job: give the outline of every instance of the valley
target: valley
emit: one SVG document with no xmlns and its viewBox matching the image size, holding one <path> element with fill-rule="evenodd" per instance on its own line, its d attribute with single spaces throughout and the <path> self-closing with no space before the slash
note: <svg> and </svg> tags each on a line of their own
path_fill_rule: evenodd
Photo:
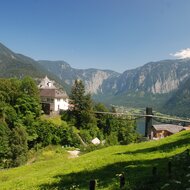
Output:
<svg viewBox="0 0 190 190">
<path fill-rule="evenodd" d="M 121 73 L 109 70 L 91 69 L 78 69 L 72 68 L 69 64 L 64 61 L 43 61 L 45 60 L 38 61 L 23 55 L 15 53 L 0 43 L 0 66 L 1 70 L 0 75 L 2 77 L 16 77 L 21 78 L 24 76 L 29 75 L 38 81 L 40 77 L 43 78 L 47 75 L 51 79 L 55 80 L 69 94 L 72 85 L 75 79 L 78 79 L 84 81 L 86 92 L 90 93 L 96 101 L 104 103 L 108 106 L 111 104 L 138 108 L 151 107 L 161 112 L 186 117 L 190 116 L 189 103 L 188 97 L 189 91 L 190 63 L 189 59 L 164 60 L 155 62 L 151 62 L 135 69 L 125 71 Z"/>
<path fill-rule="evenodd" d="M 190 0 L 163 0 L 159 1 L 147 0 L 85 0 L 39 0 L 17 1 L 8 0 L 1 1 L 0 12 L 1 25 L 0 56 L 0 190 L 190 190 L 190 43 L 189 36 Z"/>
<path fill-rule="evenodd" d="M 88 189 L 90 180 L 95 180 L 98 189 L 120 189 L 119 174 L 126 175 L 124 188 L 131 189 L 183 189 L 189 187 L 189 145 L 190 135 L 189 131 L 183 131 L 160 140 L 144 142 L 148 140 L 143 137 L 145 133 L 144 119 L 140 118 L 129 119 L 125 120 L 121 118 L 106 116 L 102 114 L 93 114 L 92 110 L 107 112 L 110 110 L 138 116 L 145 113 L 145 107 L 152 107 L 155 115 L 162 117 L 155 123 L 169 123 L 164 117 L 181 118 L 188 119 L 190 115 L 189 96 L 190 60 L 186 59 L 176 60 L 166 60 L 148 63 L 138 68 L 120 73 L 108 70 L 90 69 L 74 69 L 67 63 L 63 61 L 37 61 L 23 55 L 14 53 L 0 43 L 0 65 L 2 109 L 0 120 L 2 129 L 2 150 L 3 150 L 0 176 L 1 188 L 7 190 L 11 188 L 21 190 L 29 189 L 38 190 L 67 190 Z M 78 108 L 73 112 L 62 113 L 61 117 L 51 117 L 40 114 L 40 104 L 36 84 L 46 76 L 50 77 L 56 84 L 60 88 L 71 96 Z M 98 136 L 105 143 L 96 146 L 91 144 L 91 139 Z M 70 157 L 68 151 L 76 150 L 80 150 L 79 157 Z M 14 146 L 9 138 L 8 133 L 12 135 L 18 146 Z M 172 162 L 172 171 L 166 172 L 169 162 Z M 23 155 L 15 153 L 16 159 L 10 156 L 18 149 Z M 24 143 L 19 144 L 21 136 Z M 30 90 L 35 96 L 35 100 L 31 95 Z M 81 139 L 86 142 L 82 146 Z M 7 157 L 6 151 L 11 152 Z M 91 101 L 91 95 L 95 102 Z"/>
</svg>

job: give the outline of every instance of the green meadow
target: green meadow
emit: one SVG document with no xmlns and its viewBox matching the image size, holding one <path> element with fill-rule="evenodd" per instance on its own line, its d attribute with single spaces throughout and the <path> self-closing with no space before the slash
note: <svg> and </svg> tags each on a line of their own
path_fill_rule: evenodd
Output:
<svg viewBox="0 0 190 190">
<path fill-rule="evenodd" d="M 190 131 L 184 131 L 177 134 L 158 141 L 152 141 L 139 143 L 135 144 L 114 146 L 103 148 L 87 153 L 81 152 L 79 157 L 71 158 L 65 148 L 57 147 L 50 147 L 45 149 L 36 155 L 35 161 L 23 166 L 11 169 L 0 170 L 0 190 L 66 190 L 89 189 L 89 180 L 96 179 L 96 189 L 105 190 L 119 189 L 119 174 L 123 173 L 125 176 L 125 186 L 123 189 L 175 189 L 186 189 L 190 188 L 190 156 L 188 150 L 190 147 Z M 172 164 L 169 172 L 168 168 L 168 162 Z M 154 166 L 156 168 L 156 172 L 152 172 Z"/>
</svg>

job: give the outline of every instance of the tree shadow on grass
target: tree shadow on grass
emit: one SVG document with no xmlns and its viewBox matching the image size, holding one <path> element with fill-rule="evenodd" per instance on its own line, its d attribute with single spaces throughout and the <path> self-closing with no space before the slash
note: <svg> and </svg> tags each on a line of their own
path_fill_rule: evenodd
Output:
<svg viewBox="0 0 190 190">
<path fill-rule="evenodd" d="M 43 190 L 53 190 L 51 189 L 63 190 L 72 189 L 72 187 L 77 186 L 79 186 L 79 189 L 88 189 L 89 184 L 90 180 L 94 179 L 98 181 L 98 186 L 106 186 L 107 185 L 113 181 L 116 177 L 117 172 L 120 172 L 125 168 L 126 164 L 125 162 L 120 162 L 122 163 L 118 163 L 100 168 L 95 170 L 89 171 L 90 169 L 89 167 L 89 170 L 84 170 L 80 172 L 74 172 L 69 174 L 63 175 L 65 174 L 61 175 L 53 176 L 59 181 L 51 184 L 44 184 L 40 186 L 40 189 Z"/>
<path fill-rule="evenodd" d="M 124 172 L 126 177 L 126 181 L 128 185 L 128 189 L 141 190 L 155 190 L 159 189 L 163 184 L 168 183 L 168 180 L 174 179 L 183 181 L 185 178 L 185 170 L 189 167 L 186 167 L 190 165 L 190 161 L 188 161 L 188 164 L 183 160 L 186 153 L 184 152 L 177 155 L 177 156 L 182 158 L 175 161 L 174 157 L 170 158 L 155 159 L 143 160 L 136 160 L 123 162 L 119 162 L 112 164 L 93 170 L 83 170 L 79 172 L 75 172 L 67 174 L 63 174 L 54 176 L 56 182 L 43 184 L 38 188 L 41 190 L 71 190 L 77 189 L 88 190 L 90 180 L 94 179 L 98 181 L 97 189 L 101 189 L 105 188 L 114 190 L 115 189 L 119 189 L 119 178 L 115 175 Z M 190 139 L 190 133 L 186 133 L 188 134 L 183 134 L 180 139 L 166 144 L 148 148 L 138 150 L 123 152 L 125 153 L 119 153 L 116 155 L 132 153 L 130 154 L 142 153 L 146 154 L 147 152 L 156 151 L 161 151 L 159 152 L 168 151 L 166 152 L 172 151 L 173 148 L 182 146 L 189 145 Z M 186 188 L 185 180 L 183 184 L 174 184 L 170 189 L 174 190 Z M 168 175 L 168 163 L 172 158 L 172 174 Z M 157 167 L 157 172 L 153 176 L 153 167 Z M 110 188 L 110 185 L 114 186 L 112 184 L 117 184 L 117 188 Z"/>
<path fill-rule="evenodd" d="M 90 180 L 95 179 L 97 182 L 97 189 L 107 188 L 110 189 L 116 189 L 115 187 L 111 188 L 110 185 L 117 184 L 119 190 L 119 178 L 116 174 L 124 173 L 126 177 L 126 181 L 128 185 L 128 188 L 136 190 L 155 190 L 160 189 L 160 182 L 164 183 L 168 181 L 167 174 L 167 167 L 168 159 L 164 159 L 145 160 L 145 161 L 140 160 L 124 162 L 120 162 L 105 166 L 101 168 L 92 171 L 88 170 L 84 170 L 79 172 L 54 176 L 57 182 L 49 184 L 44 184 L 40 185 L 39 190 L 67 190 L 76 189 L 89 190 L 89 184 Z M 153 175 L 152 170 L 154 166 L 159 167 L 157 174 Z"/>
</svg>

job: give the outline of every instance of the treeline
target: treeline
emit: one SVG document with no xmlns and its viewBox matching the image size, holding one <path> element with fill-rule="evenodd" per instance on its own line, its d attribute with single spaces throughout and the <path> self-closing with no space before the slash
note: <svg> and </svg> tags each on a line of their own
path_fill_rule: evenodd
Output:
<svg viewBox="0 0 190 190">
<path fill-rule="evenodd" d="M 92 100 L 90 95 L 85 93 L 85 89 L 82 81 L 76 80 L 72 88 L 70 98 L 72 101 L 73 109 L 63 112 L 61 117 L 63 121 L 61 125 L 57 126 L 57 125 L 47 120 L 41 119 L 41 107 L 39 93 L 36 83 L 30 77 L 26 77 L 21 80 L 13 78 L 14 79 L 0 79 L 0 168 L 16 167 L 27 162 L 28 151 L 32 149 L 38 150 L 40 148 L 50 145 L 56 145 L 80 147 L 81 143 L 79 136 L 82 138 L 85 143 L 89 144 L 94 137 L 98 137 L 100 140 L 104 140 L 105 144 L 109 145 L 118 144 L 127 144 L 136 141 L 137 137 L 134 121 L 118 119 L 114 116 L 110 116 L 103 114 L 96 114 L 95 111 L 109 111 L 102 103 L 95 104 Z"/>
<path fill-rule="evenodd" d="M 135 125 L 136 127 L 134 120 L 123 119 L 115 116 L 101 113 L 95 113 L 98 112 L 110 112 L 105 106 L 104 104 L 100 103 L 95 103 L 93 102 L 90 94 L 86 94 L 84 85 L 81 80 L 76 80 L 71 90 L 70 99 L 73 105 L 73 109 L 67 111 L 62 114 L 62 119 L 66 121 L 70 125 L 75 126 L 79 131 L 80 136 L 89 144 L 93 137 L 97 137 L 101 140 L 105 140 L 106 144 L 110 145 L 119 144 L 127 144 L 133 142 L 137 139 L 137 135 Z M 111 111 L 115 112 L 114 108 Z"/>
</svg>

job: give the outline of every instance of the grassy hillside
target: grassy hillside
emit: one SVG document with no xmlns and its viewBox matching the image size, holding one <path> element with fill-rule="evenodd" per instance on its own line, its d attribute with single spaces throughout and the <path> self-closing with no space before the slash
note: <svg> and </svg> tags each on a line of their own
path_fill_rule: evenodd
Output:
<svg viewBox="0 0 190 190">
<path fill-rule="evenodd" d="M 66 151 L 58 151 L 53 149 L 42 153 L 48 159 L 42 160 L 32 164 L 8 170 L 2 170 L 0 173 L 0 189 L 4 190 L 8 190 L 12 189 L 17 190 L 51 190 L 55 189 L 58 190 L 65 189 L 63 190 L 80 189 L 88 189 L 90 179 L 97 179 L 97 189 L 119 189 L 119 183 L 118 174 L 124 171 L 126 178 L 126 186 L 130 189 L 183 189 L 190 188 L 190 161 L 189 155 L 186 150 L 190 148 L 190 131 L 185 131 L 159 141 L 147 142 L 125 146 L 117 146 L 109 147 L 98 150 L 82 155 L 77 158 L 69 158 Z M 169 176 L 167 168 L 168 161 L 171 161 L 172 165 L 172 172 Z M 155 165 L 157 168 L 157 174 L 152 175 L 152 169 Z"/>
</svg>

